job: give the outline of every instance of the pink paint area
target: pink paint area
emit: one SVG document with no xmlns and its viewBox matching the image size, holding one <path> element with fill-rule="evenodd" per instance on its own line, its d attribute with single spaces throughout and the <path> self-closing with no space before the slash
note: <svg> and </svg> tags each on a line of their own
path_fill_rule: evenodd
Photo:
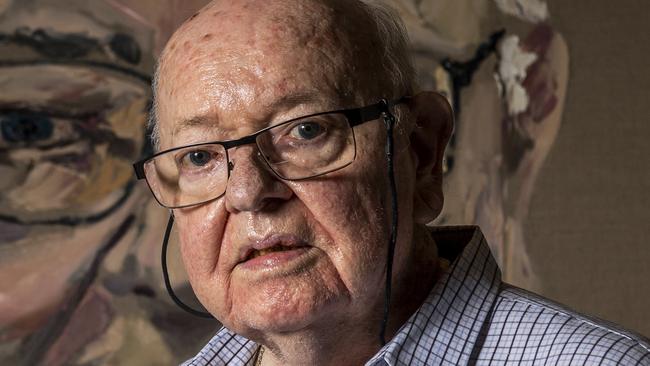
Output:
<svg viewBox="0 0 650 366">
<path fill-rule="evenodd" d="M 556 94 L 557 86 L 554 71 L 550 68 L 547 53 L 554 36 L 553 30 L 547 24 L 541 24 L 534 28 L 532 32 L 527 36 L 523 42 L 522 47 L 529 52 L 533 52 L 537 54 L 537 60 L 528 68 L 526 77 L 522 84 L 530 98 L 530 102 L 529 107 L 525 114 L 531 117 L 534 122 L 538 123 L 544 120 L 555 108 L 558 102 Z"/>
</svg>

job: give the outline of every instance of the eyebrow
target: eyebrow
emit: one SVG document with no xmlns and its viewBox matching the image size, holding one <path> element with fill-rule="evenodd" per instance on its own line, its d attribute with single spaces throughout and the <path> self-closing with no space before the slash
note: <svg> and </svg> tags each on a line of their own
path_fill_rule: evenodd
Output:
<svg viewBox="0 0 650 366">
<path fill-rule="evenodd" d="M 216 129 L 215 123 L 218 119 L 216 117 L 205 115 L 195 116 L 181 121 L 177 123 L 171 135 L 176 135 L 180 132 L 195 127 L 206 127 L 210 125 L 214 126 Z"/>
<path fill-rule="evenodd" d="M 285 111 L 294 108 L 299 105 L 306 104 L 313 104 L 318 101 L 319 94 L 315 91 L 307 91 L 305 92 L 299 92 L 288 94 L 279 99 L 269 104 L 264 106 L 264 109 L 272 111 L 264 120 L 271 120 L 281 111 Z M 216 125 L 219 119 L 215 114 L 208 114 L 204 115 L 199 115 L 184 119 L 177 123 L 171 135 L 175 135 L 185 130 L 196 127 L 209 127 L 225 132 L 227 131 Z"/>
</svg>

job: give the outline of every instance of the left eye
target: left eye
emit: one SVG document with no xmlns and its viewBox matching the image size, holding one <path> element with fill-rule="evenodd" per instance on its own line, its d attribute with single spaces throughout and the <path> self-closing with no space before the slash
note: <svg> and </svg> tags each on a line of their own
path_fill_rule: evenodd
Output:
<svg viewBox="0 0 650 366">
<path fill-rule="evenodd" d="M 319 136 L 323 131 L 323 127 L 317 123 L 313 122 L 302 122 L 291 129 L 290 133 L 292 137 L 300 139 L 308 140 L 313 139 Z"/>
</svg>

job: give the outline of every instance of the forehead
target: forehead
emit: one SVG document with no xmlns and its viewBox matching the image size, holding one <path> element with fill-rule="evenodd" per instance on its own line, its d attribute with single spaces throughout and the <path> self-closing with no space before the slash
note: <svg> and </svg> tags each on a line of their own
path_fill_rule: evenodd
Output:
<svg viewBox="0 0 650 366">
<path fill-rule="evenodd" d="M 212 116 L 219 121 L 219 127 L 236 129 L 246 126 L 242 120 L 268 119 L 271 107 L 283 100 L 299 102 L 295 112 L 315 112 L 323 108 L 363 102 L 363 91 L 372 88 L 366 70 L 370 67 L 369 58 L 358 57 L 366 47 L 362 29 L 354 38 L 349 36 L 352 25 L 348 20 L 349 14 L 319 2 L 303 2 L 245 1 L 209 6 L 182 27 L 167 45 L 160 67 L 157 92 L 158 102 L 157 112 L 163 142 L 172 136 L 175 124 L 199 116 Z"/>
</svg>

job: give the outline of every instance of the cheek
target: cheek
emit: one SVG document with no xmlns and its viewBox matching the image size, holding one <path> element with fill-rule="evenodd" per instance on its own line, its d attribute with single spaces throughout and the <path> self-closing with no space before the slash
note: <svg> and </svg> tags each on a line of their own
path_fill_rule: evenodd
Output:
<svg viewBox="0 0 650 366">
<path fill-rule="evenodd" d="M 357 294 L 366 292 L 374 281 L 380 281 L 383 273 L 384 253 L 388 235 L 386 231 L 386 218 L 383 206 L 382 181 L 373 176 L 348 178 L 343 175 L 329 177 L 325 180 L 313 182 L 304 182 L 298 187 L 294 187 L 294 191 L 304 204 L 313 220 L 317 236 L 329 238 L 329 242 L 322 245 L 344 284 L 353 297 Z"/>
<path fill-rule="evenodd" d="M 218 200 L 210 204 L 205 205 L 189 210 L 176 210 L 174 214 L 179 234 L 181 252 L 186 270 L 191 283 L 197 295 L 203 303 L 205 297 L 208 301 L 212 290 L 207 287 L 214 274 L 221 252 L 221 248 L 227 216 L 222 200 Z"/>
</svg>

